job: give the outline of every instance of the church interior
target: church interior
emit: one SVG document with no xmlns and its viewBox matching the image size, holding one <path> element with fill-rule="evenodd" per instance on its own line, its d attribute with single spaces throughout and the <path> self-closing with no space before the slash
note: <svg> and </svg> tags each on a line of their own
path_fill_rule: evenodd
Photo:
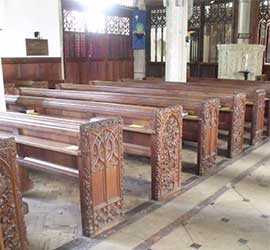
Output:
<svg viewBox="0 0 270 250">
<path fill-rule="evenodd" d="M 270 91 L 270 0 L 14 0 L 0 0 L 0 250 L 270 250 L 270 155 Z"/>
</svg>

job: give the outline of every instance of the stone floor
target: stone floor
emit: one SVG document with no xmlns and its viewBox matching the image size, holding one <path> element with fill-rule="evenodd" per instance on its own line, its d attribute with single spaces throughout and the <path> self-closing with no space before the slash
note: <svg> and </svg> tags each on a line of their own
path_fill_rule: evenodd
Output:
<svg viewBox="0 0 270 250">
<path fill-rule="evenodd" d="M 268 153 L 270 149 L 270 143 L 267 143 L 233 162 L 227 160 L 222 156 L 218 157 L 219 166 L 216 172 L 209 176 L 198 177 L 194 175 L 194 164 L 196 160 L 196 153 L 192 145 L 184 145 L 184 162 L 183 187 L 177 196 L 162 202 L 150 202 L 150 161 L 144 158 L 126 157 L 125 162 L 125 215 L 122 224 L 113 230 L 100 235 L 96 240 L 81 238 L 81 231 L 78 184 L 70 182 L 42 174 L 32 173 L 35 184 L 35 188 L 23 197 L 28 204 L 30 212 L 26 217 L 30 250 L 51 250 L 61 247 L 57 250 L 75 249 L 80 250 L 129 250 L 180 250 L 191 249 L 213 250 L 220 249 L 228 250 L 235 249 L 270 250 L 270 187 L 270 157 Z M 220 151 L 224 151 L 225 146 L 224 141 L 219 140 Z M 62 247 L 59 246 L 71 241 L 73 241 Z M 79 244 L 82 248 L 76 248 Z"/>
</svg>

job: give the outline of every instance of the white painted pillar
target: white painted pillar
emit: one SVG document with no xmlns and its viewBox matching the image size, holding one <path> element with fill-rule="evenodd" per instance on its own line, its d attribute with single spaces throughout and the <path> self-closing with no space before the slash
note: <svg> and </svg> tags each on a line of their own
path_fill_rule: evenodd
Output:
<svg viewBox="0 0 270 250">
<path fill-rule="evenodd" d="M 188 24 L 188 0 L 167 0 L 166 7 L 166 24 L 167 29 L 166 56 L 166 81 L 179 82 L 187 82 L 187 58 L 188 44 L 186 41 L 187 32 Z"/>
<path fill-rule="evenodd" d="M 2 68 L 1 57 L 0 60 L 0 112 L 6 111 L 5 99 L 4 90 L 4 84 L 3 79 Z"/>
<path fill-rule="evenodd" d="M 1 58 L 2 50 L 2 48 L 3 50 L 1 41 L 3 40 L 1 36 L 2 36 L 2 32 L 1 31 L 4 27 L 4 0 L 0 0 L 0 17 L 1 15 L 0 22 L 0 112 L 6 111 L 5 99 L 4 90 L 4 85 L 2 69 L 2 63 Z"/>
<path fill-rule="evenodd" d="M 250 20 L 251 4 L 251 0 L 239 0 L 238 22 L 238 43 L 249 43 L 250 31 Z"/>
<path fill-rule="evenodd" d="M 59 20 L 59 25 L 60 35 L 59 33 L 60 39 L 60 49 L 61 65 L 61 79 L 64 80 L 65 78 L 65 72 L 64 55 L 64 38 L 63 25 L 62 10 L 62 1 L 60 0 L 58 0 L 58 4 Z"/>
<path fill-rule="evenodd" d="M 146 57 L 145 50 L 134 50 L 133 54 L 134 58 L 134 79 L 137 80 L 142 80 L 146 75 Z M 135 6 L 142 10 L 145 10 L 145 0 L 137 0 L 135 4 L 137 5 Z"/>
</svg>

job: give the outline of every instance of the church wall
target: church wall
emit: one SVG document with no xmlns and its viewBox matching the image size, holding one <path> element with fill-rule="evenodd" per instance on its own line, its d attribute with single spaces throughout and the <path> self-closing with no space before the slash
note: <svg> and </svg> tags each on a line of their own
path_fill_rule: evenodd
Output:
<svg viewBox="0 0 270 250">
<path fill-rule="evenodd" d="M 26 57 L 26 51 L 25 38 L 34 38 L 34 32 L 38 30 L 41 34 L 41 38 L 48 39 L 49 47 L 49 57 L 60 57 L 60 50 L 61 46 L 60 37 L 59 0 L 24 0 L 26 1 L 18 0 L 4 0 L 4 28 L 2 36 L 3 38 L 3 45 L 5 49 L 2 53 L 2 57 Z"/>
<path fill-rule="evenodd" d="M 61 33 L 59 12 L 60 4 L 60 0 L 24 0 L 2 0 L 4 3 L 4 18 L 2 18 L 3 27 L 1 44 L 3 49 L 1 54 L 2 58 L 4 81 L 9 82 L 13 80 L 42 80 L 61 79 Z M 49 56 L 27 56 L 25 38 L 34 38 L 34 31 L 39 31 L 42 39 L 48 39 L 48 44 Z"/>
</svg>

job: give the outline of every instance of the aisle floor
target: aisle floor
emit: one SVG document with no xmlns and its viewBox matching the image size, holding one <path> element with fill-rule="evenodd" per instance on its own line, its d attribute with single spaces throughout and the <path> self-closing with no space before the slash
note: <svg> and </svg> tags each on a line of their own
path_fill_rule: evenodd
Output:
<svg viewBox="0 0 270 250">
<path fill-rule="evenodd" d="M 78 184 L 55 178 L 38 173 L 31 173 L 35 183 L 35 188 L 23 197 L 28 204 L 30 212 L 26 217 L 30 250 L 52 250 L 58 247 L 58 250 L 78 249 L 89 250 L 180 250 L 190 249 L 213 250 L 219 249 L 224 250 L 237 249 L 270 250 L 270 183 L 270 157 L 268 153 L 270 149 L 270 143 L 267 143 L 229 164 L 220 156 L 218 171 L 212 175 L 198 178 L 190 171 L 183 173 L 183 187 L 181 192 L 174 198 L 161 202 L 150 202 L 150 161 L 144 158 L 126 157 L 125 162 L 125 212 L 124 223 L 105 235 L 101 235 L 98 239 L 88 239 L 81 237 L 81 231 Z M 194 162 L 196 154 L 188 149 L 185 149 L 185 154 L 190 156 Z M 83 248 L 75 248 L 79 245 Z"/>
</svg>

